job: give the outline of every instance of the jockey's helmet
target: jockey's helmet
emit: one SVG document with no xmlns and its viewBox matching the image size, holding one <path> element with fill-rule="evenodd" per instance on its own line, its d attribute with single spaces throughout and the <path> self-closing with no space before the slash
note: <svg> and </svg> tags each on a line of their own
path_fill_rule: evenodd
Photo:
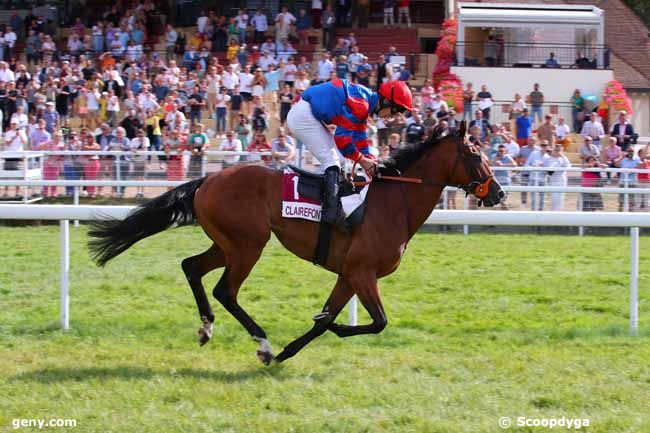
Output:
<svg viewBox="0 0 650 433">
<path fill-rule="evenodd" d="M 396 111 L 412 111 L 412 94 L 408 85 L 403 81 L 389 81 L 382 84 L 379 89 L 378 93 L 390 103 L 394 107 L 399 109 Z M 384 106 L 387 104 L 381 104 L 380 105 Z"/>
</svg>

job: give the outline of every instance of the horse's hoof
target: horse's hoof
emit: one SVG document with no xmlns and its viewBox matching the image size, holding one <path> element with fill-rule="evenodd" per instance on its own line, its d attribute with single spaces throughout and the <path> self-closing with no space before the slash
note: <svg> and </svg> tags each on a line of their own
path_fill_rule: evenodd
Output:
<svg viewBox="0 0 650 433">
<path fill-rule="evenodd" d="M 198 329 L 199 341 L 200 346 L 202 346 L 206 344 L 211 339 L 212 335 L 213 326 L 212 323 L 205 319 L 203 321 L 203 326 Z"/>
<path fill-rule="evenodd" d="M 273 361 L 274 357 L 272 353 L 259 350 L 258 349 L 256 353 L 258 358 L 263 364 L 268 366 Z"/>
</svg>

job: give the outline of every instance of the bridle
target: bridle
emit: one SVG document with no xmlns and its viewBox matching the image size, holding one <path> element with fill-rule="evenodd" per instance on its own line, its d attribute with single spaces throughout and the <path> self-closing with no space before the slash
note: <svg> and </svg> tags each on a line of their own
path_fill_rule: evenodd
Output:
<svg viewBox="0 0 650 433">
<path fill-rule="evenodd" d="M 465 191 L 466 196 L 471 194 L 482 200 L 486 198 L 489 192 L 489 186 L 495 177 L 491 174 L 484 178 L 480 177 L 479 166 L 474 162 L 482 162 L 482 158 L 481 153 L 475 153 L 471 152 L 467 156 L 466 151 L 463 147 L 471 147 L 475 146 L 474 144 L 468 145 L 466 139 L 462 143 L 457 144 L 457 154 L 452 171 L 451 177 L 453 178 L 461 161 L 469 177 L 472 178 L 471 174 L 474 172 L 480 180 L 475 180 L 466 185 L 460 184 L 440 182 L 432 179 L 426 179 L 405 177 L 401 176 L 400 172 L 398 176 L 391 176 L 380 174 L 376 174 L 373 178 L 398 182 L 419 184 L 444 187 L 451 186 Z M 355 187 L 362 187 L 371 183 L 372 179 L 366 181 L 352 182 Z M 355 173 L 356 161 L 353 166 L 352 173 Z"/>
</svg>

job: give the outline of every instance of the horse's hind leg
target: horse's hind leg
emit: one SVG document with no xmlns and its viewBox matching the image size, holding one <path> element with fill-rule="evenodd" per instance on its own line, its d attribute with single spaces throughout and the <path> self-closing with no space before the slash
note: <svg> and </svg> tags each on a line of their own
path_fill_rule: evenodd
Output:
<svg viewBox="0 0 650 433">
<path fill-rule="evenodd" d="M 232 314 L 249 333 L 256 342 L 260 345 L 257 351 L 257 356 L 263 363 L 268 365 L 273 358 L 271 346 L 267 339 L 266 333 L 249 315 L 239 304 L 237 301 L 238 292 L 242 284 L 259 258 L 263 247 L 258 249 L 251 249 L 250 246 L 244 252 L 244 248 L 239 249 L 239 253 L 227 265 L 219 281 L 213 291 L 214 297 L 223 305 L 226 310 Z"/>
<path fill-rule="evenodd" d="M 350 283 L 353 287 L 362 304 L 368 312 L 372 320 L 372 324 L 354 326 L 342 325 L 331 322 L 328 329 L 340 337 L 346 337 L 365 334 L 376 334 L 381 332 L 387 325 L 387 320 L 381 299 L 376 278 L 372 276 L 365 277 L 361 274 L 356 274 L 350 278 Z"/>
<path fill-rule="evenodd" d="M 334 321 L 342 309 L 350 299 L 353 293 L 349 286 L 342 277 L 339 277 L 330 295 L 323 308 L 322 312 L 317 315 L 313 319 L 315 323 L 312 329 L 286 346 L 280 354 L 275 358 L 278 363 L 294 356 L 305 346 L 313 340 L 324 333 Z"/>
<path fill-rule="evenodd" d="M 213 244 L 209 249 L 202 253 L 182 260 L 182 267 L 193 293 L 196 301 L 200 317 L 203 323 L 201 327 L 198 331 L 199 337 L 199 342 L 201 346 L 208 342 L 211 338 L 213 325 L 215 318 L 202 282 L 202 277 L 216 268 L 225 266 L 225 256 L 219 245 Z"/>
</svg>

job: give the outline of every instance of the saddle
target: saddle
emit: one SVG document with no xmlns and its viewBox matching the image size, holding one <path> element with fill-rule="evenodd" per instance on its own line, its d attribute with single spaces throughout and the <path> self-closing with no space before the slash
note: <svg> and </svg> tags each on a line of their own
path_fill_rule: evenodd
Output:
<svg viewBox="0 0 650 433">
<path fill-rule="evenodd" d="M 324 184 L 324 176 L 303 170 L 290 164 L 284 169 L 283 180 L 283 189 L 282 216 L 289 218 L 300 218 L 320 223 L 320 215 Z M 335 226 L 340 231 L 345 234 L 349 234 L 354 227 L 362 223 L 365 212 L 367 187 L 357 188 L 343 176 L 339 176 L 338 210 L 339 220 Z M 313 261 L 315 264 L 324 265 L 328 255 L 330 230 L 325 230 L 324 223 L 320 230 L 318 243 Z M 355 181 L 364 181 L 362 177 L 356 177 Z"/>
</svg>

